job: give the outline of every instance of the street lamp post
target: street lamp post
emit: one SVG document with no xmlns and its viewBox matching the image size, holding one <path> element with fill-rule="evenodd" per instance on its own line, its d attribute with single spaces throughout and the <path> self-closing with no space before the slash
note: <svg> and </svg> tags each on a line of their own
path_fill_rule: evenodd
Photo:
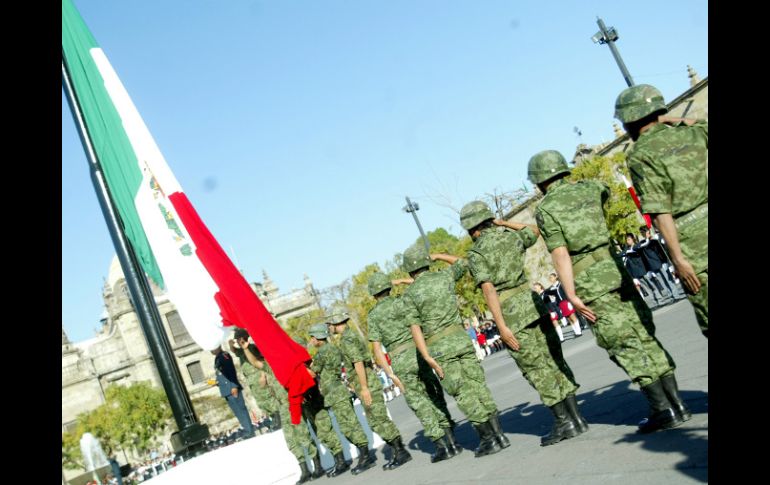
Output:
<svg viewBox="0 0 770 485">
<path fill-rule="evenodd" d="M 597 17 L 597 23 L 600 29 L 591 39 L 594 43 L 604 44 L 608 45 L 621 71 L 626 82 L 629 87 L 633 86 L 634 82 L 624 63 L 614 42 L 619 39 L 616 29 L 612 27 L 607 28 L 601 18 Z"/>
<path fill-rule="evenodd" d="M 417 216 L 416 211 L 419 210 L 419 205 L 411 202 L 408 196 L 406 196 L 407 205 L 401 209 L 408 213 L 411 213 L 415 221 L 425 246 L 427 252 L 430 253 L 430 245 Z"/>
</svg>

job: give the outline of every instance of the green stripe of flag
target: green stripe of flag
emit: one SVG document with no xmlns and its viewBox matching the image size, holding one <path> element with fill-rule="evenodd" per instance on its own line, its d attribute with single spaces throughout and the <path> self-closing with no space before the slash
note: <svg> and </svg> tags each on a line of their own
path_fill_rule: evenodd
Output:
<svg viewBox="0 0 770 485">
<path fill-rule="evenodd" d="M 164 287 L 162 276 L 149 244 L 134 203 L 134 199 L 143 180 L 133 148 L 123 127 L 122 121 L 104 85 L 104 81 L 89 51 L 99 47 L 71 0 L 62 0 L 62 49 L 74 90 L 77 95 L 90 139 L 104 173 L 107 184 L 124 225 L 124 231 L 134 248 L 144 270 L 160 287 Z"/>
</svg>

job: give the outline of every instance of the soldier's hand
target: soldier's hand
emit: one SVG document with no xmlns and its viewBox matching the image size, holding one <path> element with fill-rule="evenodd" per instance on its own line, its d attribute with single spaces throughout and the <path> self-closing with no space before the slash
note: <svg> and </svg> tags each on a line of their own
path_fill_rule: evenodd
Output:
<svg viewBox="0 0 770 485">
<path fill-rule="evenodd" d="M 306 369 L 310 376 L 314 379 L 318 376 L 317 375 L 312 369 L 308 368 L 306 368 Z"/>
<path fill-rule="evenodd" d="M 370 407 L 372 403 L 372 398 L 370 390 L 367 388 L 365 388 L 361 390 L 360 394 L 361 400 L 366 408 Z"/>
<path fill-rule="evenodd" d="M 400 389 L 402 394 L 405 394 L 406 392 L 405 386 L 403 384 L 400 380 L 396 375 L 391 375 L 390 378 L 396 386 Z"/>
<path fill-rule="evenodd" d="M 493 224 L 500 226 L 505 226 L 505 221 L 501 219 L 496 219 L 498 218 L 492 220 Z"/>
<path fill-rule="evenodd" d="M 228 344 L 231 351 L 231 352 L 235 353 L 236 351 L 236 349 L 234 345 L 235 341 L 234 339 L 230 339 L 229 341 L 228 339 Z"/>
<path fill-rule="evenodd" d="M 570 298 L 569 299 L 570 303 L 572 304 L 575 310 L 581 314 L 593 324 L 597 318 L 593 311 L 585 305 L 579 297 L 575 296 Z"/>
<path fill-rule="evenodd" d="M 697 294 L 700 289 L 701 284 L 692 266 L 688 261 L 683 259 L 683 260 L 677 262 L 673 262 L 677 276 L 679 277 L 688 292 L 692 294 Z"/>
<path fill-rule="evenodd" d="M 235 398 L 239 397 L 238 396 L 238 388 L 232 388 L 231 391 L 231 395 Z"/>
<path fill-rule="evenodd" d="M 499 332 L 501 339 L 505 344 L 513 350 L 517 352 L 520 348 L 520 344 L 512 332 L 509 328 L 505 327 Z"/>
<path fill-rule="evenodd" d="M 429 365 L 436 373 L 438 375 L 439 379 L 443 379 L 444 378 L 444 374 L 443 370 L 439 364 L 431 357 L 426 361 Z"/>
</svg>

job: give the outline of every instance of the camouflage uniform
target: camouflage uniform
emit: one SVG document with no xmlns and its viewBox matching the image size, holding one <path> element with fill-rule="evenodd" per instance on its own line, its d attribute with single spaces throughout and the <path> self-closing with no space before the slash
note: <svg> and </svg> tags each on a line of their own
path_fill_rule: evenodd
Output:
<svg viewBox="0 0 770 485">
<path fill-rule="evenodd" d="M 251 364 L 245 357 L 243 350 L 235 354 L 240 358 L 241 370 L 250 389 L 260 409 L 268 415 L 271 416 L 279 411 L 280 404 L 271 386 L 267 385 L 264 386 L 260 384 L 261 376 L 267 374 L 266 372 L 258 369 Z"/>
<path fill-rule="evenodd" d="M 406 321 L 420 326 L 425 337 L 429 352 L 443 369 L 444 377 L 441 383 L 446 392 L 455 398 L 460 409 L 467 417 L 470 422 L 476 425 L 487 423 L 492 415 L 497 412 L 497 407 L 485 380 L 484 371 L 476 357 L 474 348 L 463 327 L 458 308 L 455 290 L 455 282 L 461 278 L 467 269 L 465 261 L 459 261 L 443 270 L 434 272 L 423 272 L 416 277 L 414 283 L 408 287 L 402 298 Z"/>
<path fill-rule="evenodd" d="M 433 441 L 444 436 L 444 429 L 450 427 L 449 415 L 441 386 L 432 370 L 419 355 L 413 342 L 408 322 L 404 318 L 400 297 L 388 296 L 379 301 L 368 315 L 369 341 L 379 342 L 387 348 L 391 359 L 391 367 L 406 389 L 404 396 L 408 405 L 419 419 L 425 431 L 425 436 Z M 436 394 L 440 393 L 440 401 Z"/>
<path fill-rule="evenodd" d="M 341 378 L 341 367 L 343 356 L 339 348 L 327 342 L 319 348 L 313 359 L 311 368 L 319 378 L 319 386 L 320 392 L 323 397 L 324 406 L 334 412 L 341 431 L 349 441 L 358 447 L 368 447 L 368 441 L 365 433 L 352 406 L 350 393 Z M 327 430 L 318 429 L 326 437 Z M 324 438 L 319 435 L 319 439 L 325 443 Z M 315 425 L 319 425 L 317 419 Z"/>
<path fill-rule="evenodd" d="M 494 226 L 482 230 L 468 254 L 468 262 L 471 273 L 477 286 L 488 281 L 494 285 L 499 297 L 503 318 L 520 344 L 520 350 L 514 351 L 509 348 L 509 353 L 516 362 L 525 378 L 537 391 L 543 403 L 549 408 L 577 390 L 573 375 L 563 356 L 560 344 L 553 345 L 553 339 L 547 339 L 541 325 L 550 325 L 548 313 L 540 297 L 530 290 L 524 271 L 524 257 L 527 249 L 536 243 L 537 237 L 529 227 L 516 231 L 506 228 Z"/>
<path fill-rule="evenodd" d="M 700 121 L 691 126 L 682 122 L 673 122 L 658 123 L 640 135 L 629 151 L 627 163 L 644 212 L 652 214 L 671 213 L 677 226 L 682 254 L 691 263 L 702 286 L 696 295 L 687 295 L 695 310 L 697 320 L 704 335 L 708 336 L 708 122 Z"/>
<path fill-rule="evenodd" d="M 569 252 L 573 266 L 575 291 L 585 304 L 589 305 L 597 317 L 593 330 L 597 343 L 608 352 L 612 361 L 621 367 L 635 383 L 643 387 L 674 371 L 674 361 L 654 336 L 655 329 L 651 312 L 636 290 L 630 277 L 616 258 L 611 255 L 609 248 L 610 235 L 604 217 L 603 204 L 610 195 L 609 188 L 600 182 L 587 179 L 573 184 L 563 178 L 552 183 L 541 203 L 536 210 L 536 219 L 549 251 L 565 246 Z"/>
<path fill-rule="evenodd" d="M 344 358 L 344 365 L 348 373 L 348 379 L 356 393 L 360 396 L 361 389 L 357 373 L 354 366 L 354 362 L 363 362 L 365 370 L 367 385 L 372 395 L 372 405 L 366 408 L 366 418 L 372 430 L 381 436 L 385 441 L 389 442 L 400 436 L 400 432 L 389 416 L 383 396 L 383 387 L 379 378 L 374 372 L 371 365 L 371 359 L 365 341 L 349 325 L 341 335 L 339 346 Z"/>
</svg>

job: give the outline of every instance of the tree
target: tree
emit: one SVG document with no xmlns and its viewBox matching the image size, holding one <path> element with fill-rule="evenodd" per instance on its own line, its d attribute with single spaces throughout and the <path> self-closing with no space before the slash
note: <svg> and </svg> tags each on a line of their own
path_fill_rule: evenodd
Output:
<svg viewBox="0 0 770 485">
<path fill-rule="evenodd" d="M 83 468 L 83 458 L 80 451 L 79 440 L 85 432 L 90 432 L 99 440 L 105 450 L 118 448 L 131 449 L 140 453 L 147 452 L 167 430 L 171 422 L 171 411 L 165 393 L 160 389 L 154 388 L 147 382 L 138 382 L 130 386 L 114 385 L 107 388 L 105 392 L 105 403 L 91 411 L 78 415 L 75 431 L 62 433 L 62 465 L 70 469 Z"/>
<path fill-rule="evenodd" d="M 286 324 L 285 329 L 288 335 L 297 341 L 306 342 L 309 340 L 309 328 L 316 323 L 322 323 L 326 312 L 322 309 L 315 309 L 307 313 L 298 317 L 289 318 Z"/>
<path fill-rule="evenodd" d="M 617 241 L 625 241 L 625 233 L 637 233 L 639 227 L 642 223 L 635 204 L 624 184 L 617 179 L 616 170 L 629 177 L 625 161 L 625 153 L 620 152 L 610 156 L 595 156 L 581 163 L 572 169 L 571 180 L 595 179 L 602 182 L 609 186 L 611 193 L 610 197 L 605 207 L 605 215 L 611 235 Z"/>
</svg>

